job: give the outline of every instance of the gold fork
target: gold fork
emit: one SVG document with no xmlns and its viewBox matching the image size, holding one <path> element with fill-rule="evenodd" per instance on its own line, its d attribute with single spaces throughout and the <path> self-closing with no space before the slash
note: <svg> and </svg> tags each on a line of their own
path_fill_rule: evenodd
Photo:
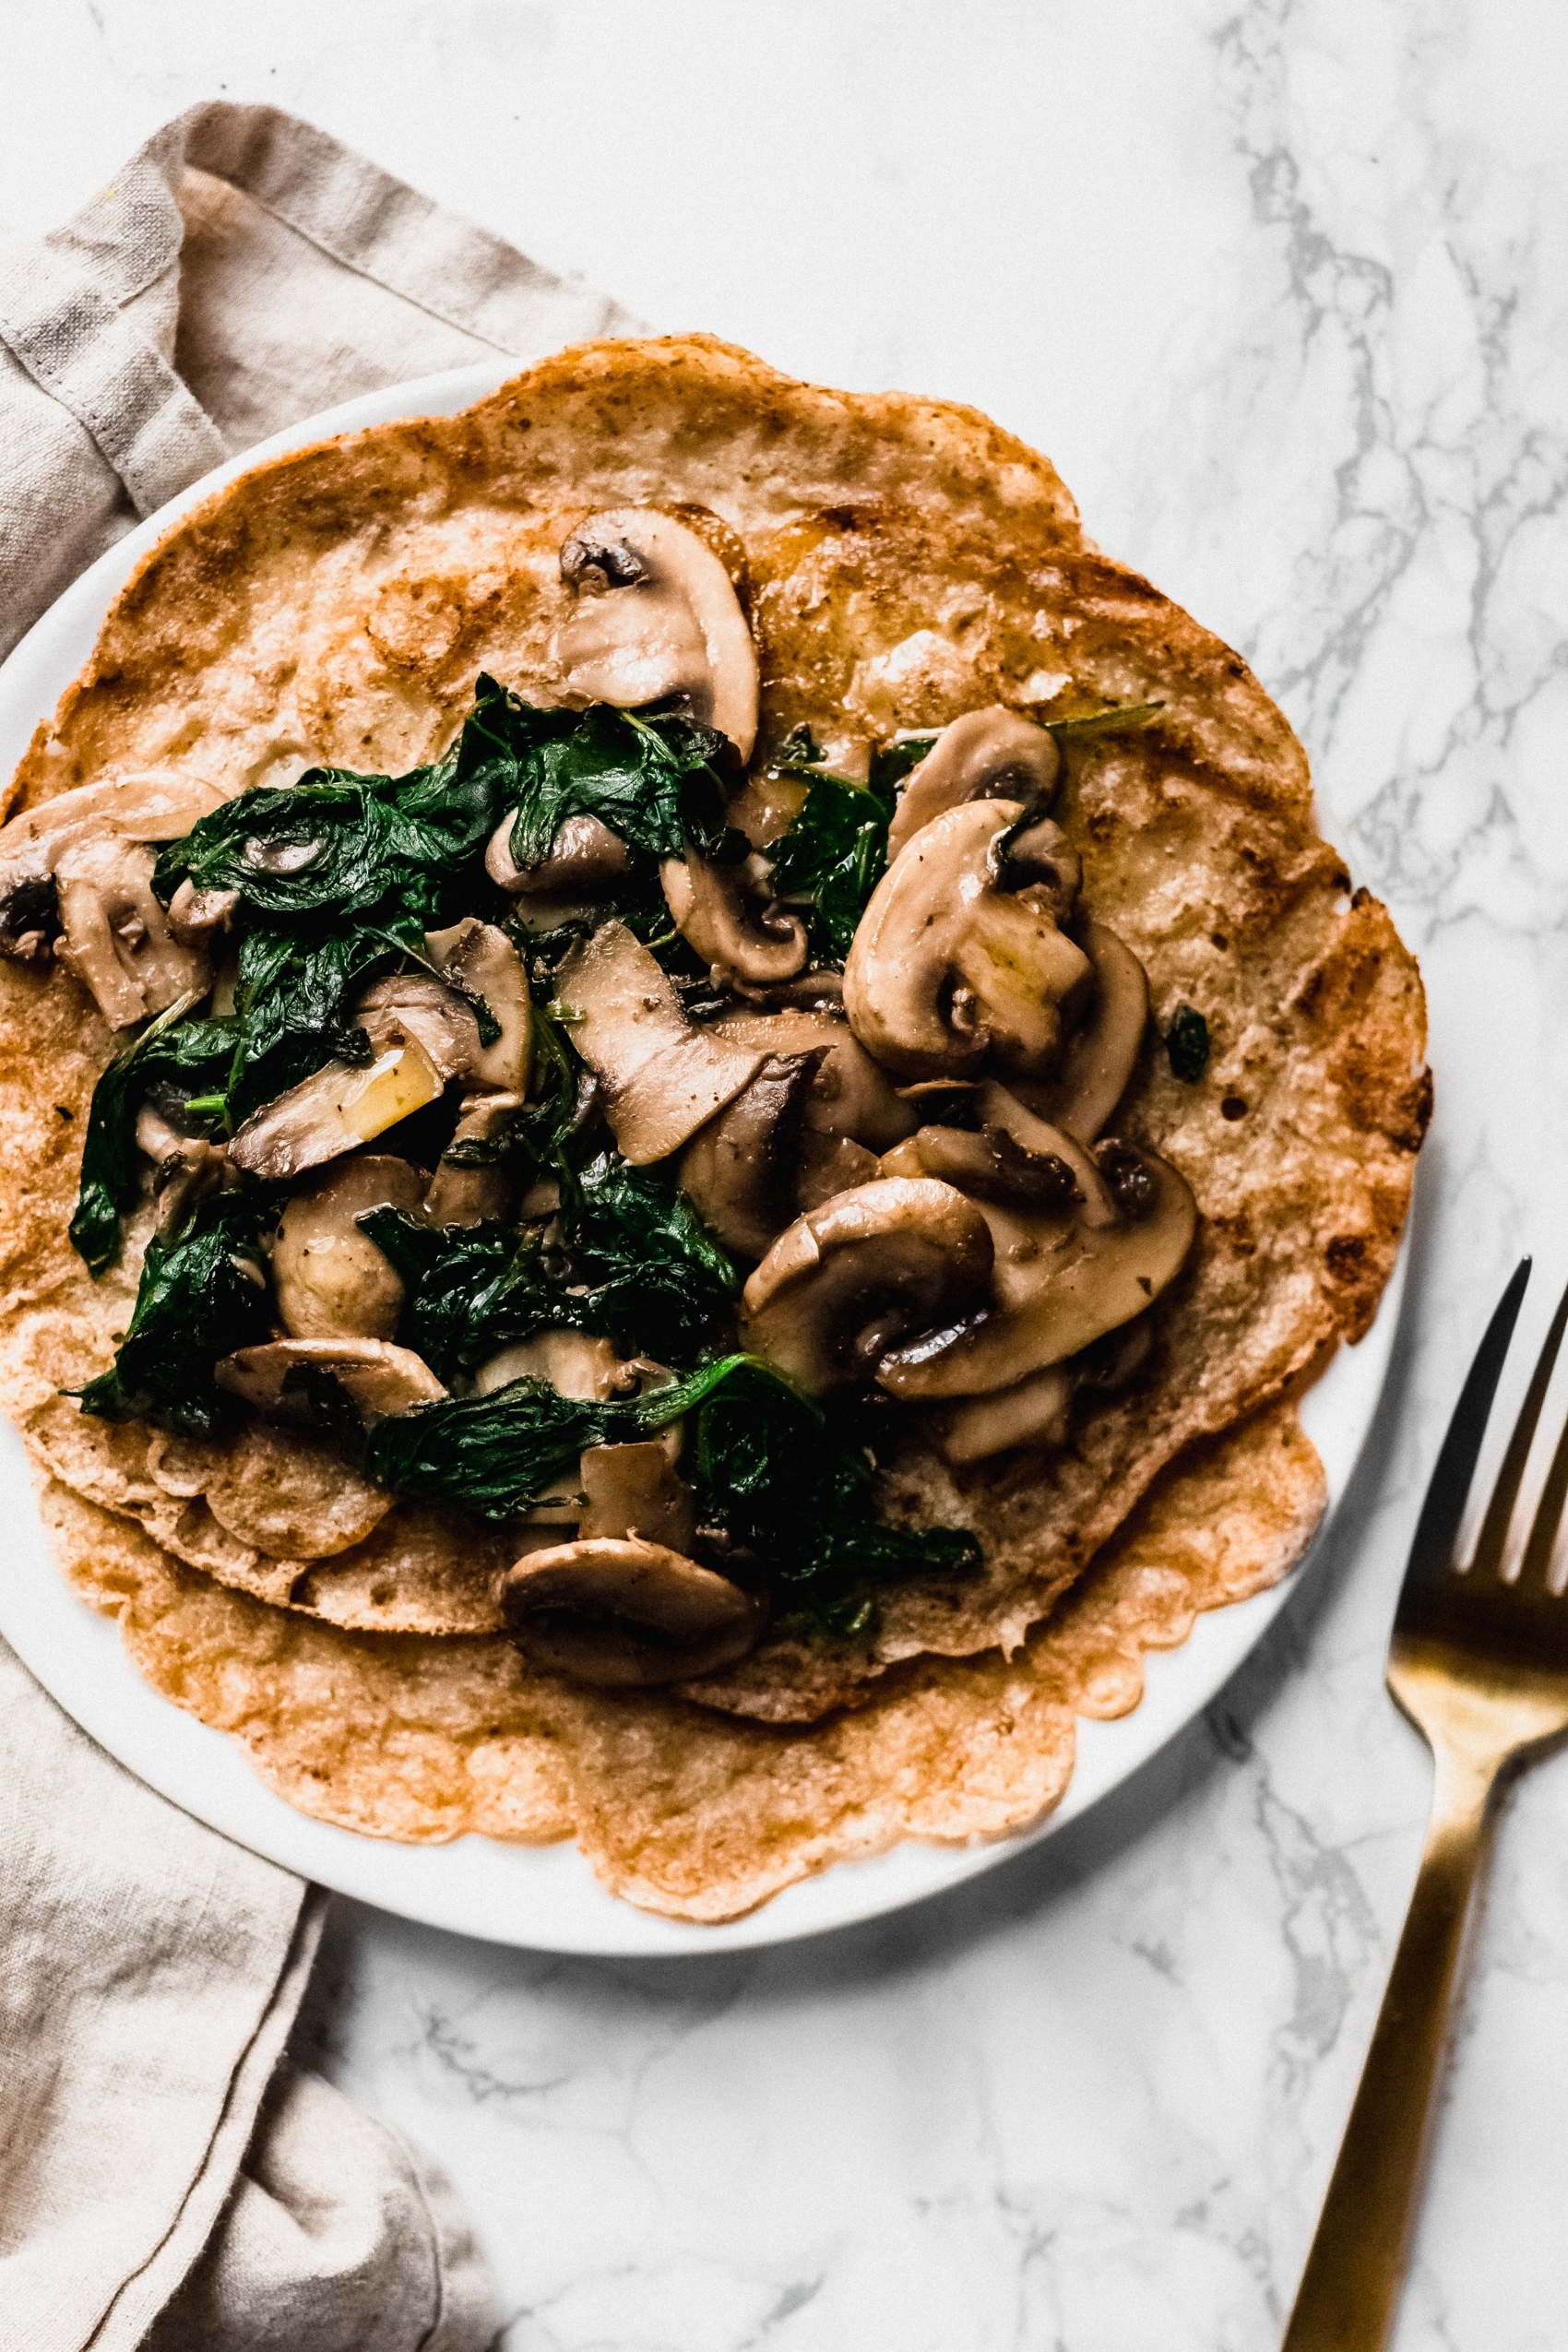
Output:
<svg viewBox="0 0 1568 2352">
<path fill-rule="evenodd" d="M 1510 1524 L 1568 1315 L 1568 1292 L 1558 1306 L 1504 1455 L 1470 1565 L 1462 1568 L 1456 1544 L 1481 1443 L 1531 1267 L 1527 1259 L 1518 1266 L 1494 1313 L 1458 1401 L 1424 1502 L 1396 1616 L 1386 1679 L 1394 1698 L 1431 1747 L 1435 1765 L 1432 1810 L 1421 1864 L 1382 2008 L 1285 2339 L 1283 2352 L 1380 2352 L 1391 2327 L 1418 2199 L 1431 2117 L 1471 1896 L 1491 1841 L 1498 1798 L 1509 1780 L 1568 1733 L 1568 1602 L 1549 1591 L 1551 1557 L 1568 1491 L 1568 1426 L 1558 1441 L 1515 1582 L 1503 1580 Z"/>
</svg>

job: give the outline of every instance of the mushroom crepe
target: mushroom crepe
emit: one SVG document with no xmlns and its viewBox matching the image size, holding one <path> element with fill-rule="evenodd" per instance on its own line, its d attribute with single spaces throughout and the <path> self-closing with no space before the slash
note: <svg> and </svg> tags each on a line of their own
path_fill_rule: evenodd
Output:
<svg viewBox="0 0 1568 2352">
<path fill-rule="evenodd" d="M 1298 1557 L 1322 1506 L 1321 1478 L 1288 1400 L 1372 1315 L 1392 1264 L 1429 1104 L 1420 983 L 1387 918 L 1313 832 L 1304 755 L 1241 660 L 1087 542 L 1051 467 L 969 410 L 806 388 L 706 338 L 586 347 L 530 371 L 462 417 L 379 428 L 258 469 L 173 529 L 123 591 L 87 671 L 23 762 L 0 849 L 6 1120 L 26 1173 L 7 1210 L 9 1407 L 55 1487 L 62 1551 L 163 1688 L 239 1732 L 296 1802 L 387 1835 L 580 1834 L 611 1882 L 689 1916 L 722 1916 L 820 1862 L 895 1836 L 1014 1826 L 1060 1792 L 1087 1626 L 1132 1654 Z M 627 1795 L 635 1755 L 724 1786 L 667 1800 L 687 1829 L 657 1869 L 588 1832 L 599 1773 Z M 961 1744 L 965 1709 L 994 1728 L 983 1803 L 947 1761 L 940 1820 L 910 1781 L 909 1710 Z M 736 1788 L 823 1775 L 813 1836 L 737 1827 Z M 345 1712 L 329 1759 L 308 1765 L 307 1689 Z M 1031 1673 L 1053 1691 L 1047 1731 L 1017 1697 Z M 432 1718 L 417 1768 L 386 1728 Z M 226 1681 L 195 1670 L 220 1617 Z M 1202 1574 L 1167 1564 L 1203 1525 Z"/>
</svg>

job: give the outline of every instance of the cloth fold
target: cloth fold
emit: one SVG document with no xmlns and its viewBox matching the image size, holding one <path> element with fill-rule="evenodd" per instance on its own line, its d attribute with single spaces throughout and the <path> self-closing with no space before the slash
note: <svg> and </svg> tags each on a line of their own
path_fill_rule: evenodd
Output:
<svg viewBox="0 0 1568 2352">
<path fill-rule="evenodd" d="M 323 1896 L 205 1828 L 133 1780 L 74 1728 L 2 1643 L 0 1649 L 0 2325 L 1 2352 L 483 2352 L 494 2323 L 482 2261 L 442 2174 L 397 2132 L 282 2058 L 319 1935 Z M 273 109 L 211 102 L 160 130 L 73 220 L 38 242 L 0 236 L 0 650 L 6 650 L 96 555 L 203 473 L 277 430 L 357 394 L 503 352 L 522 363 L 587 335 L 635 331 L 637 323 L 607 299 L 564 282 L 308 125 Z"/>
</svg>

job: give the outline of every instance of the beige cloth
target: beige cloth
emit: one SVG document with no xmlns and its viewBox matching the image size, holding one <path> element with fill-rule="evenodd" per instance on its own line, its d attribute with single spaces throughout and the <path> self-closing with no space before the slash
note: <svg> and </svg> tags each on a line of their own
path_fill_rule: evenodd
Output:
<svg viewBox="0 0 1568 2352">
<path fill-rule="evenodd" d="M 0 1644 L 0 2352 L 481 2352 L 493 2326 L 488 2281 L 471 2238 L 437 2168 L 329 2086 L 280 2062 L 320 1930 L 321 1895 L 199 1825 L 126 1776 L 77 1730 Z M 125 530 L 213 466 L 283 426 L 362 391 L 505 352 L 520 360 L 634 323 L 606 300 L 564 284 L 306 125 L 272 110 L 211 103 L 161 130 L 71 223 L 37 244 L 0 238 L 0 646 L 8 647 L 80 570 Z"/>
<path fill-rule="evenodd" d="M 529 361 L 588 335 L 634 331 L 637 323 L 608 299 L 564 283 L 492 234 L 457 218 L 308 125 L 271 109 L 215 102 L 195 108 L 159 132 L 72 221 L 38 243 L 0 236 L 0 651 L 7 649 L 80 571 L 119 536 L 204 473 L 273 433 L 359 393 L 501 354 Z"/>
</svg>

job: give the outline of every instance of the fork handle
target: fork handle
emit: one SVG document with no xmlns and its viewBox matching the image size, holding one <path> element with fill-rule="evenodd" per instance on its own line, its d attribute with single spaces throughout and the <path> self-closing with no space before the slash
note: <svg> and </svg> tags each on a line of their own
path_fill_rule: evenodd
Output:
<svg viewBox="0 0 1568 2352">
<path fill-rule="evenodd" d="M 1464 1754 L 1438 1745 L 1431 1821 L 1421 1863 L 1372 2043 L 1281 2352 L 1383 2352 L 1394 2315 L 1428 2142 L 1433 2091 L 1441 2064 L 1472 1891 L 1489 1845 L 1502 1755 Z"/>
</svg>

